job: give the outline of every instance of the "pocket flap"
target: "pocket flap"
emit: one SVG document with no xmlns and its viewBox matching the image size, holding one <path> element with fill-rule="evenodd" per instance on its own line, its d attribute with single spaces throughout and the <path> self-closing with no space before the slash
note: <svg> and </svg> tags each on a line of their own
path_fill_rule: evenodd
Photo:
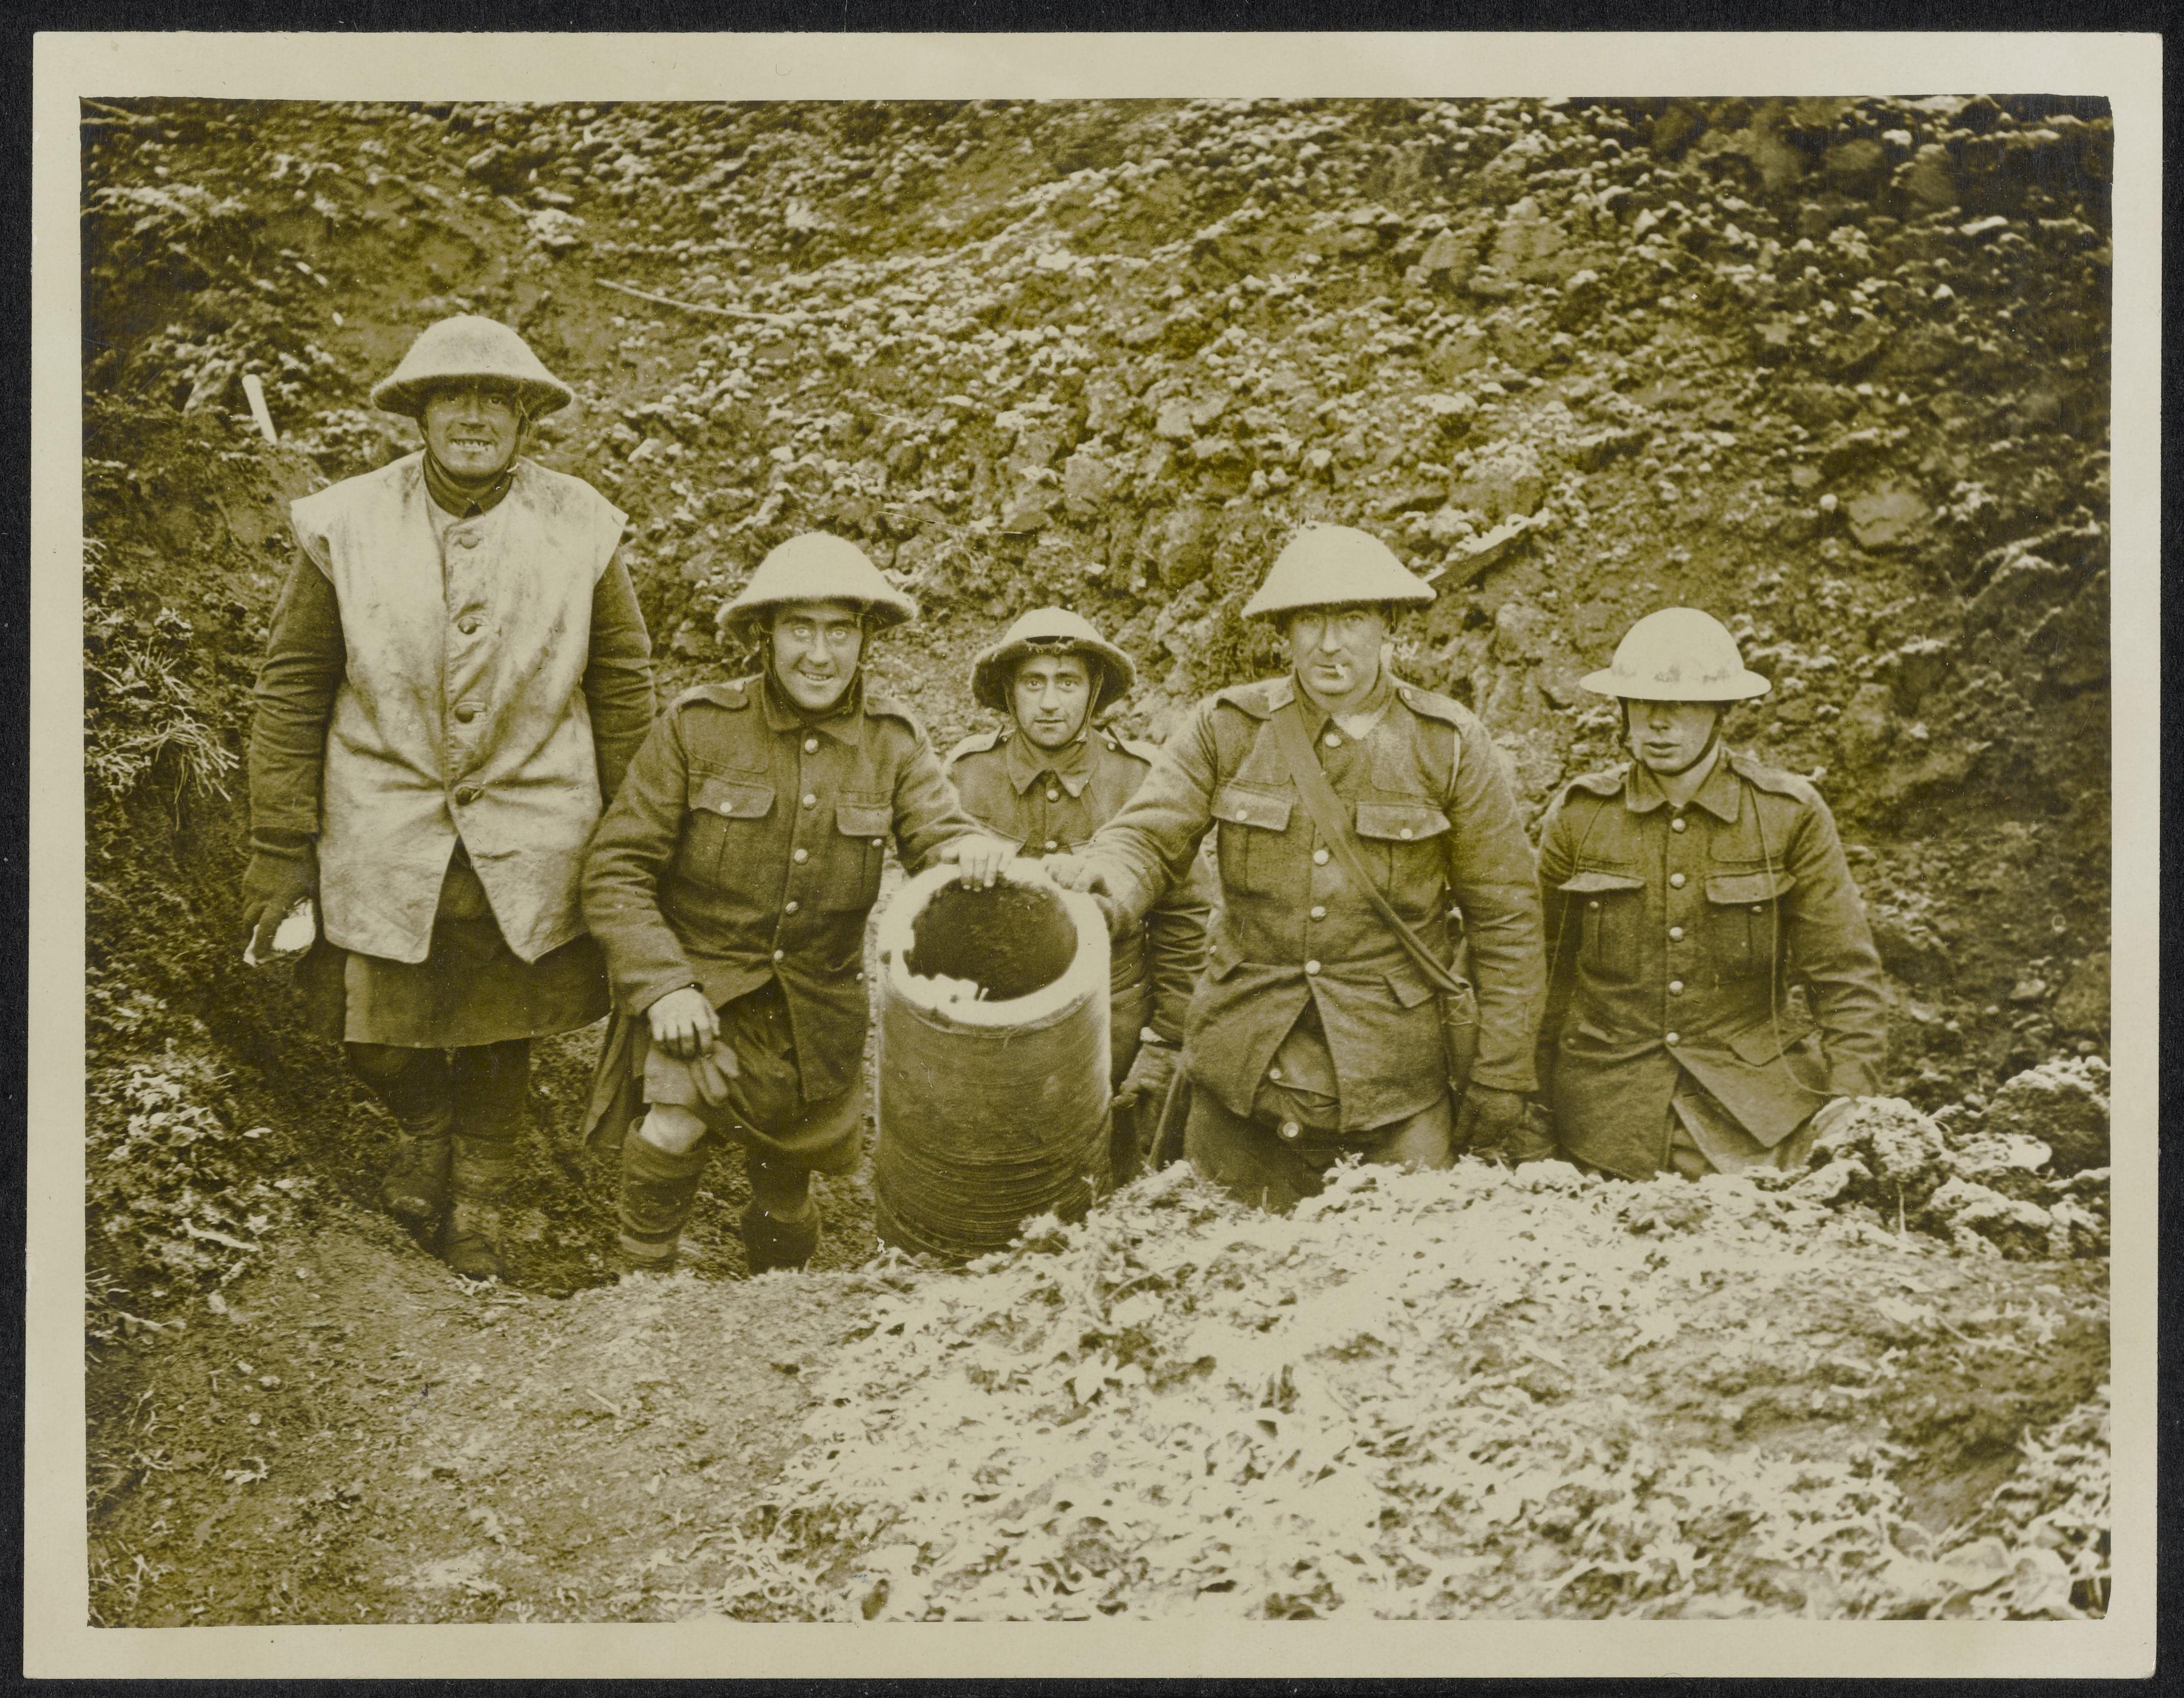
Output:
<svg viewBox="0 0 2184 1698">
<path fill-rule="evenodd" d="M 892 825 L 892 806 L 889 803 L 866 800 L 840 800 L 837 807 L 838 828 L 844 835 L 870 838 L 884 838 Z"/>
<path fill-rule="evenodd" d="M 1783 869 L 1763 869 L 1751 871 L 1712 872 L 1706 876 L 1706 891 L 1710 902 L 1724 905 L 1759 905 L 1779 897 L 1787 892 L 1796 882 L 1793 875 Z"/>
<path fill-rule="evenodd" d="M 755 819 L 765 817 L 772 810 L 776 793 L 772 786 L 708 777 L 699 782 L 692 805 L 732 818 Z"/>
<path fill-rule="evenodd" d="M 1438 809 L 1416 804 L 1360 804 L 1356 807 L 1356 829 L 1361 838 L 1416 842 L 1449 830 L 1450 820 Z"/>
<path fill-rule="evenodd" d="M 1752 1066 L 1763 1066 L 1772 1062 L 1786 1051 L 1797 1049 L 1814 1028 L 1794 1024 L 1778 1032 L 1772 1022 L 1752 1027 L 1727 1040 L 1727 1047 L 1741 1060 Z"/>
<path fill-rule="evenodd" d="M 1576 872 L 1559 885 L 1559 890 L 1572 894 L 1585 894 L 1643 889 L 1646 881 L 1639 876 L 1599 869 L 1585 869 Z"/>
<path fill-rule="evenodd" d="M 1285 831 L 1288 826 L 1295 798 L 1277 793 L 1256 790 L 1232 783 L 1223 786 L 1215 797 L 1211 811 L 1215 818 L 1229 823 L 1274 831 Z"/>
</svg>

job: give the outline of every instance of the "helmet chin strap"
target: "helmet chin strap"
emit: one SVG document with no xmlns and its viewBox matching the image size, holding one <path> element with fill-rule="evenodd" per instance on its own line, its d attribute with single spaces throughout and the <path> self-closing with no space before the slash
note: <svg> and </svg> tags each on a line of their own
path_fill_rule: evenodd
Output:
<svg viewBox="0 0 2184 1698">
<path fill-rule="evenodd" d="M 1708 738 L 1690 760 L 1661 776 L 1674 777 L 1690 771 L 1703 761 L 1721 745 L 1720 727 L 1724 715 L 1720 707 L 1715 706 Z M 1624 739 L 1627 748 L 1633 743 L 1630 721 L 1630 700 L 1626 699 L 1624 707 Z M 1631 755 L 1644 764 L 1635 748 L 1630 748 Z"/>
</svg>

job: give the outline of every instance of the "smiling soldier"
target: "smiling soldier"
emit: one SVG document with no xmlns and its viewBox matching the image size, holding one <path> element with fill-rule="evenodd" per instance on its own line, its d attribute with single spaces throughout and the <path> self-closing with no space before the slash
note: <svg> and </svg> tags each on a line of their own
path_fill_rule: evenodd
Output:
<svg viewBox="0 0 2184 1698">
<path fill-rule="evenodd" d="M 244 882 L 244 918 L 259 955 L 296 903 L 317 896 L 321 937 L 298 971 L 308 1011 L 396 1118 L 399 1150 L 382 1194 L 460 1273 L 500 1275 L 499 1217 L 526 1108 L 530 1041 L 590 1023 L 608 1011 L 602 966 L 578 915 L 577 878 L 586 841 L 652 718 L 649 647 L 628 576 L 614 556 L 626 516 L 588 484 L 522 457 L 529 423 L 573 398 L 513 329 L 464 315 L 428 326 L 372 398 L 421 422 L 425 448 L 293 503 L 300 553 L 276 609 L 258 687 L 249 757 L 253 855 Z"/>
<path fill-rule="evenodd" d="M 1117 929 L 1133 926 L 1189 864 L 1207 830 L 1215 828 L 1221 899 L 1207 972 L 1188 1011 L 1184 1064 L 1190 1086 L 1184 1148 L 1195 1167 L 1246 1200 L 1281 1211 L 1323 1188 L 1326 1171 L 1340 1157 L 1446 1167 L 1460 1150 L 1519 1158 L 1536 1153 L 1526 1116 L 1543 979 L 1542 938 L 1532 857 L 1499 754 L 1468 709 L 1392 676 L 1383 655 L 1393 608 L 1432 602 L 1435 594 L 1373 536 L 1343 526 L 1308 526 L 1284 548 L 1243 612 L 1279 625 L 1292 662 L 1285 675 L 1217 692 L 1164 746 L 1136 793 L 1083 852 L 1055 863 L 1060 882 L 1106 894 Z M 1451 906 L 1464 921 L 1477 988 L 1456 971 Z"/>
<path fill-rule="evenodd" d="M 1077 850 L 1137 791 L 1158 751 L 1151 745 L 1126 742 L 1095 724 L 1099 713 L 1128 693 L 1136 675 L 1129 658 L 1078 613 L 1050 606 L 1024 614 L 974 663 L 971 690 L 978 704 L 1010 717 L 1002 728 L 967 738 L 950 753 L 948 767 L 970 813 L 1033 859 Z M 1185 1010 L 1206 959 L 1207 898 L 1201 864 L 1194 858 L 1187 880 L 1163 893 L 1139 926 L 1115 939 L 1111 977 L 1111 1081 L 1115 1088 L 1114 1177 L 1126 1183 L 1152 1154 L 1145 1142 L 1169 1095 L 1178 1065 Z"/>
<path fill-rule="evenodd" d="M 1886 1044 L 1880 963 L 1829 808 L 1808 782 L 1724 749 L 1719 731 L 1726 704 L 1765 693 L 1769 681 L 1745 669 L 1734 637 L 1708 613 L 1672 607 L 1639 620 L 1618 646 L 1609 669 L 1586 676 L 1584 688 L 1619 699 L 1632 765 L 1573 779 L 1543 821 L 1540 874 L 1554 959 L 1540 1051 L 1563 1152 L 1600 1170 L 1629 1177 L 1802 1166 L 1819 1126 L 1848 1097 L 1873 1092 Z M 1793 1010 L 1786 993 L 1802 984 L 1810 1016 Z"/>
<path fill-rule="evenodd" d="M 584 871 L 583 910 L 605 954 L 619 1004 L 586 1117 L 587 1137 L 622 1134 L 619 1244 L 626 1272 L 668 1272 L 713 1145 L 728 1140 L 743 1145 L 753 1195 L 740 1222 L 750 1272 L 802 1267 L 816 1250 L 821 1226 L 811 1177 L 849 1172 L 860 1156 L 867 1003 L 861 963 L 866 918 L 878 897 L 889 838 L 913 871 L 931 860 L 958 863 L 964 880 L 989 886 L 1013 851 L 966 814 L 924 734 L 905 710 L 865 688 L 863 669 L 872 632 L 912 619 L 916 608 L 848 540 L 811 532 L 777 546 L 722 613 L 722 624 L 761 652 L 760 673 L 688 690 L 665 711 L 633 761 L 627 782 L 600 825 Z"/>
</svg>

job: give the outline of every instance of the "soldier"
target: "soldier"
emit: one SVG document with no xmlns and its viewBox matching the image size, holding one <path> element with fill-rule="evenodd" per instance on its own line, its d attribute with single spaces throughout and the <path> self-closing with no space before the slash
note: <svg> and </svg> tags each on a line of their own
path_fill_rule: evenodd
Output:
<svg viewBox="0 0 2184 1698">
<path fill-rule="evenodd" d="M 971 678 L 973 699 L 1011 723 L 966 739 L 950 752 L 949 771 L 970 814 L 1032 859 L 1078 849 L 1135 793 L 1158 751 L 1153 745 L 1127 742 L 1095 725 L 1100 712 L 1130 691 L 1136 674 L 1129 658 L 1078 614 L 1051 606 L 1028 612 L 976 660 Z M 1206 959 L 1206 882 L 1194 859 L 1190 877 L 1158 898 L 1141 924 L 1116 939 L 1111 977 L 1111 1080 L 1115 1087 L 1114 1176 L 1118 1183 L 1134 1177 L 1149 1154 L 1145 1138 L 1167 1102 L 1177 1073 L 1185 1010 Z"/>
<path fill-rule="evenodd" d="M 753 1196 L 740 1221 L 751 1272 L 805 1265 L 820 1239 L 811 1174 L 849 1172 L 860 1155 L 867 1006 L 862 962 L 866 920 L 878 894 L 888 838 L 912 870 L 932 860 L 959 863 L 964 880 L 989 885 L 1012 852 L 966 814 L 924 735 L 905 710 L 865 688 L 862 663 L 872 633 L 915 617 L 916 607 L 849 541 L 811 532 L 776 547 L 722 615 L 724 626 L 762 652 L 760 673 L 687 691 L 659 719 L 596 835 L 583 874 L 583 911 L 608 960 L 618 1004 L 586 1119 L 586 1137 L 622 1133 L 619 1245 L 628 1272 L 668 1272 L 712 1144 L 733 1139 L 744 1146 Z"/>
<path fill-rule="evenodd" d="M 292 503 L 299 554 L 276 610 L 258 687 L 249 757 L 253 854 L 242 888 L 253 955 L 262 954 L 292 906 L 315 896 L 320 934 L 298 974 L 310 1023 L 336 1040 L 398 1122 L 398 1155 L 382 1194 L 460 1274 L 500 1275 L 499 1216 L 526 1106 L 531 1039 L 590 1024 L 608 1011 L 602 963 L 578 914 L 577 877 L 586 842 L 652 718 L 649 645 L 628 576 L 615 554 L 626 516 L 583 481 L 545 469 L 521 454 L 532 421 L 573 398 L 512 329 L 467 315 L 429 326 L 372 396 L 376 405 L 419 420 L 424 449 Z"/>
<path fill-rule="evenodd" d="M 1190 1085 L 1184 1149 L 1195 1166 L 1242 1198 L 1279 1211 L 1322 1189 L 1325 1171 L 1340 1156 L 1445 1167 L 1459 1150 L 1530 1155 L 1526 1112 L 1543 978 L 1542 938 L 1532 857 L 1500 759 L 1477 719 L 1459 704 L 1392 676 L 1383 654 L 1393 608 L 1432 602 L 1435 594 L 1373 537 L 1347 526 L 1309 526 L 1284 548 L 1244 614 L 1279 622 L 1292 663 L 1284 676 L 1224 689 L 1202 702 L 1163 749 L 1132 801 L 1056 873 L 1065 882 L 1106 894 L 1118 927 L 1135 924 L 1217 825 L 1221 904 L 1208 967 L 1185 1022 L 1184 1065 Z M 1451 968 L 1451 902 L 1462 910 L 1477 989 Z"/>
<path fill-rule="evenodd" d="M 1726 749 L 1719 735 L 1724 704 L 1765 693 L 1769 681 L 1746 670 L 1731 633 L 1703 611 L 1677 606 L 1641 618 L 1620 643 L 1610 667 L 1581 681 L 1588 691 L 1619 699 L 1632 764 L 1573 779 L 1552 805 L 1543 824 L 1540 874 L 1554 960 L 1540 1049 L 1563 1152 L 1606 1172 L 1631 1177 L 1801 1166 L 1832 1104 L 1874 1090 L 1886 1044 L 1879 959 L 1827 805 L 1808 781 Z M 1786 994 L 1793 980 L 1803 985 L 1811 1016 L 1794 1010 Z"/>
</svg>

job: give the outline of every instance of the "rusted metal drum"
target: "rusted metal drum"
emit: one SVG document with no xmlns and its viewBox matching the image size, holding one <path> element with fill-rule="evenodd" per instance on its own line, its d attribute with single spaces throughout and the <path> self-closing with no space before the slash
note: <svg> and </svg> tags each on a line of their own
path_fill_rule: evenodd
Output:
<svg viewBox="0 0 2184 1698">
<path fill-rule="evenodd" d="M 1050 1211 L 1066 1220 L 1078 1218 L 1109 1183 L 1109 939 L 1100 912 L 1090 897 L 1060 889 L 1030 861 L 1016 860 L 989 890 L 960 883 L 952 866 L 939 865 L 905 882 L 882 916 L 878 927 L 877 1232 L 884 1244 L 956 1261 L 1006 1247 L 1027 1218 Z"/>
</svg>

